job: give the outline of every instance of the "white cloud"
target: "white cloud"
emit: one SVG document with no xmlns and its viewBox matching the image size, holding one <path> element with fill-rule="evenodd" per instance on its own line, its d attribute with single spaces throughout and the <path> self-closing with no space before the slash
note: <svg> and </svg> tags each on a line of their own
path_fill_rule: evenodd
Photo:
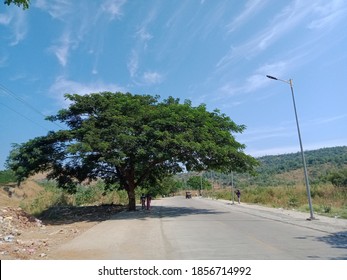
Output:
<svg viewBox="0 0 347 280">
<path fill-rule="evenodd" d="M 146 84 L 158 84 L 162 82 L 163 78 L 163 77 L 160 73 L 156 72 L 145 72 L 143 75 L 143 79 Z"/>
<path fill-rule="evenodd" d="M 69 102 L 65 99 L 64 95 L 68 93 L 73 94 L 86 95 L 84 94 L 97 93 L 106 91 L 115 92 L 125 92 L 126 90 L 120 86 L 116 84 L 108 84 L 101 81 L 86 83 L 81 83 L 73 80 L 69 80 L 62 76 L 57 77 L 54 83 L 49 90 L 50 95 L 60 103 L 60 105 L 65 106 L 69 105 Z"/>
<path fill-rule="evenodd" d="M 315 6 L 314 5 L 313 12 L 317 14 L 317 18 L 313 19 L 308 26 L 308 28 L 313 29 L 322 29 L 336 24 L 339 20 L 344 18 L 345 16 L 346 18 L 347 9 L 345 1 L 341 0 L 333 0 L 331 1 L 324 1 L 320 6 L 318 2 Z"/>
<path fill-rule="evenodd" d="M 141 27 L 136 33 L 136 37 L 140 38 L 143 41 L 147 41 L 153 38 L 153 36 L 147 31 L 145 27 Z"/>
<path fill-rule="evenodd" d="M 311 5 L 305 2 L 299 1 L 295 1 L 294 4 L 290 4 L 284 8 L 282 10 L 268 25 L 265 29 L 261 31 L 246 42 L 238 46 L 232 46 L 228 52 L 222 57 L 216 65 L 217 69 L 222 70 L 226 67 L 235 62 L 236 59 L 243 58 L 251 58 L 268 49 L 273 44 L 283 37 L 289 32 L 299 25 L 302 21 L 306 19 L 311 12 Z"/>
<path fill-rule="evenodd" d="M 58 44 L 53 46 L 49 48 L 50 51 L 54 53 L 58 60 L 60 64 L 64 67 L 68 64 L 68 59 L 70 48 L 77 44 L 76 43 L 76 42 L 72 40 L 69 32 L 65 32 L 60 39 Z"/>
<path fill-rule="evenodd" d="M 289 60 L 284 60 L 273 63 L 267 63 L 261 66 L 257 69 L 242 82 L 236 81 L 229 81 L 225 83 L 219 87 L 220 96 L 224 98 L 243 94 L 255 92 L 260 89 L 266 86 L 269 82 L 265 75 L 272 75 L 276 74 L 280 78 L 289 71 L 290 71 L 293 66 L 293 60 L 297 60 L 297 58 L 293 58 Z"/>
<path fill-rule="evenodd" d="M 131 77 L 133 77 L 135 76 L 138 69 L 138 55 L 136 51 L 134 50 L 133 50 L 128 61 L 127 66 L 128 69 Z"/>
<path fill-rule="evenodd" d="M 258 55 L 266 50 L 280 39 L 284 37 L 290 32 L 291 32 L 301 24 L 307 24 L 309 21 L 308 28 L 313 29 L 321 29 L 328 26 L 336 25 L 338 21 L 347 15 L 347 7 L 344 0 L 322 1 L 324 0 L 316 1 L 312 6 L 312 3 L 299 0 L 290 3 L 279 12 L 269 23 L 267 27 L 244 43 L 237 46 L 232 46 L 229 50 L 219 61 L 216 66 L 218 69 L 222 70 L 226 67 L 237 61 L 237 59 L 244 58 L 248 59 Z M 260 5 L 257 0 L 251 1 L 249 7 L 239 17 L 234 20 L 239 21 L 243 21 L 248 20 L 249 14 L 255 10 L 258 4 Z"/>
<path fill-rule="evenodd" d="M 37 0 L 32 4 L 36 7 L 47 12 L 52 18 L 57 19 L 64 21 L 65 20 L 67 15 L 72 14 L 73 14 L 72 6 L 73 2 L 66 0 Z"/>
<path fill-rule="evenodd" d="M 122 6 L 126 3 L 126 0 L 105 0 L 101 6 L 101 11 L 106 14 L 110 15 L 111 20 L 115 19 L 119 19 L 122 15 L 122 11 L 121 10 Z"/>
<path fill-rule="evenodd" d="M 9 25 L 10 21 L 11 23 L 12 16 L 9 14 L 0 14 L 0 24 L 3 25 Z"/>
<path fill-rule="evenodd" d="M 6 14 L 0 14 L 0 24 L 5 26 L 10 29 L 11 34 L 10 39 L 10 46 L 14 46 L 18 44 L 23 40 L 24 40 L 26 36 L 28 31 L 27 14 L 21 9 L 9 9 L 9 12 Z"/>
<path fill-rule="evenodd" d="M 102 53 L 103 49 L 104 33 L 105 25 L 108 24 L 109 20 L 118 19 L 122 14 L 122 6 L 127 2 L 124 0 L 115 0 L 93 1 L 88 2 L 88 4 L 83 1 L 57 0 L 47 1 L 49 0 L 38 0 L 35 4 L 36 7 L 48 13 L 53 19 L 57 19 L 61 21 L 60 26 L 63 31 L 58 40 L 52 43 L 52 46 L 48 49 L 57 57 L 59 64 L 65 67 L 69 64 L 69 58 L 71 55 L 71 51 L 82 45 L 94 50 L 95 63 L 94 68 L 90 71 L 94 74 L 98 73 L 96 68 L 99 55 Z M 100 28 L 98 32 L 94 31 L 96 27 Z"/>
<path fill-rule="evenodd" d="M 144 20 L 139 25 L 136 29 L 133 37 L 136 41 L 135 42 L 127 63 L 127 68 L 130 74 L 131 78 L 138 78 L 137 72 L 138 72 L 140 61 L 140 57 L 144 56 L 148 46 L 147 42 L 153 38 L 153 35 L 149 33 L 148 29 L 150 24 L 156 17 L 157 12 L 157 8 L 155 7 L 149 11 L 146 15 Z M 159 79 L 158 74 L 157 77 L 149 72 L 144 74 L 142 78 L 145 83 L 156 83 L 156 78 Z"/>
</svg>

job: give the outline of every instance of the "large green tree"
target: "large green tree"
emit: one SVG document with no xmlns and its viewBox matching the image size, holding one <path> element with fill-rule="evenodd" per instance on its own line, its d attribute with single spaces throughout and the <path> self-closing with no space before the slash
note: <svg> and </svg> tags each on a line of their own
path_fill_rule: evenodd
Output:
<svg viewBox="0 0 347 280">
<path fill-rule="evenodd" d="M 256 160 L 243 152 L 245 146 L 236 141 L 232 133 L 241 133 L 246 126 L 235 124 L 230 118 L 216 110 L 212 112 L 208 112 L 205 105 L 194 107 L 189 100 L 182 103 L 178 100 L 171 97 L 161 102 L 158 96 L 125 94 L 121 93 L 102 92 L 82 96 L 77 94 L 65 96 L 72 102 L 69 108 L 59 111 L 57 115 L 47 118 L 52 121 L 59 121 L 67 125 L 68 129 L 49 133 L 45 136 L 35 138 L 23 144 L 14 146 L 7 161 L 8 167 L 15 171 L 20 181 L 32 174 L 41 171 L 49 172 L 48 177 L 56 179 L 61 187 L 66 188 L 73 192 L 78 182 L 101 178 L 109 185 L 117 186 L 126 190 L 129 198 L 129 210 L 136 210 L 135 188 L 154 185 L 164 177 L 181 172 L 185 169 L 189 171 L 199 171 L 211 169 L 223 171 L 251 171 L 256 164 Z"/>
</svg>

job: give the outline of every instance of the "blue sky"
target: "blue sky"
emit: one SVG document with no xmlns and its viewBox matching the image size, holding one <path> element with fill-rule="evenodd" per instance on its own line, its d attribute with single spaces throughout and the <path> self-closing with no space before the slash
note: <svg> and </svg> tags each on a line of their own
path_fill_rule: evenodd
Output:
<svg viewBox="0 0 347 280">
<path fill-rule="evenodd" d="M 12 143 L 22 143 L 35 137 L 45 135 L 50 130 L 59 130 L 59 126 L 44 120 L 44 116 L 54 114 L 60 109 L 68 105 L 64 98 L 64 93 L 88 93 L 106 91 L 159 95 L 163 98 L 170 96 L 192 100 L 194 105 L 205 103 L 210 111 L 217 108 L 239 124 L 248 126 L 243 134 L 237 136 L 237 140 L 247 145 L 246 152 L 254 156 L 286 153 L 300 151 L 289 84 L 265 78 L 270 75 L 286 80 L 293 79 L 295 95 L 304 149 L 308 150 L 325 147 L 347 145 L 347 2 L 343 0 L 282 0 L 187 0 L 175 1 L 153 0 L 32 0 L 30 9 L 25 11 L 15 6 L 0 5 L 0 170 L 9 153 Z"/>
</svg>

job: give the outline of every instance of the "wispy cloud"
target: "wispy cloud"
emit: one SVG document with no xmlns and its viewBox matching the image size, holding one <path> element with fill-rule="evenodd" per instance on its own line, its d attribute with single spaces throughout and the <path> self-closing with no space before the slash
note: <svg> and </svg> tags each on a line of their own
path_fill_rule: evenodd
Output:
<svg viewBox="0 0 347 280">
<path fill-rule="evenodd" d="M 310 126 L 315 125 L 321 126 L 319 125 L 321 125 L 330 123 L 342 120 L 346 118 L 347 118 L 347 114 L 341 114 L 343 115 L 332 116 L 317 118 L 306 122 L 305 124 Z"/>
<path fill-rule="evenodd" d="M 20 12 L 16 15 L 16 19 L 13 25 L 13 40 L 11 43 L 11 45 L 16 45 L 20 42 L 26 37 L 28 30 L 27 16 L 21 12 Z"/>
<path fill-rule="evenodd" d="M 162 77 L 159 73 L 150 71 L 146 72 L 139 73 L 141 58 L 146 54 L 148 46 L 148 42 L 154 37 L 149 31 L 151 23 L 156 19 L 158 10 L 157 11 L 157 7 L 152 7 L 146 15 L 145 18 L 135 29 L 133 37 L 135 41 L 127 62 L 127 68 L 131 77 L 135 83 L 155 84 L 161 81 Z"/>
<path fill-rule="evenodd" d="M 216 66 L 221 70 L 241 58 L 245 58 L 249 59 L 263 52 L 301 24 L 308 22 L 306 26 L 310 29 L 322 29 L 325 27 L 330 27 L 337 24 L 341 19 L 347 15 L 347 7 L 343 0 L 323 1 L 324 0 L 316 1 L 312 6 L 312 3 L 297 0 L 290 3 L 279 12 L 269 23 L 267 27 L 248 40 L 243 44 L 236 46 L 231 46 L 230 50 L 220 59 Z M 255 0 L 248 3 L 248 6 L 244 12 L 236 19 L 237 21 L 246 20 L 250 13 L 255 11 L 259 1 Z"/>
<path fill-rule="evenodd" d="M 143 79 L 145 83 L 150 85 L 154 84 L 158 84 L 162 82 L 163 78 L 162 74 L 158 73 L 159 72 L 154 72 L 148 71 L 143 74 Z"/>
<path fill-rule="evenodd" d="M 250 0 L 245 4 L 245 8 L 241 13 L 241 14 L 232 20 L 232 22 L 227 25 L 227 28 L 228 32 L 232 32 L 240 27 L 241 25 L 250 20 L 251 16 L 252 17 L 263 8 L 267 1 L 265 0 Z"/>
<path fill-rule="evenodd" d="M 0 14 L 0 24 L 5 26 L 10 30 L 11 34 L 9 38 L 10 42 L 9 43 L 10 46 L 14 46 L 18 44 L 23 40 L 25 39 L 28 32 L 28 28 L 27 15 L 23 10 L 19 9 L 9 9 L 8 13 L 6 14 Z"/>
<path fill-rule="evenodd" d="M 61 25 L 62 33 L 58 42 L 54 42 L 51 47 L 48 48 L 57 58 L 61 66 L 66 67 L 69 62 L 69 58 L 72 50 L 78 47 L 83 43 L 85 46 L 92 45 L 97 46 L 94 54 L 97 62 L 97 57 L 102 53 L 103 41 L 103 31 L 97 32 L 92 32 L 95 26 L 103 26 L 111 20 L 117 20 L 121 18 L 122 14 L 122 8 L 126 1 L 127 0 L 107 0 L 96 2 L 86 4 L 82 1 L 55 0 L 51 1 L 45 0 L 38 0 L 35 4 L 36 7 L 43 10 L 49 14 L 53 19 L 57 19 L 61 21 Z M 98 73 L 96 63 L 91 71 L 94 74 Z M 92 38 L 90 41 L 86 41 L 90 38 Z"/>
<path fill-rule="evenodd" d="M 297 138 L 297 134 L 295 120 L 291 121 L 283 122 L 274 127 L 268 126 L 255 128 L 248 130 L 238 137 L 249 147 L 253 147 L 246 151 L 255 156 L 271 155 L 276 154 L 290 153 L 299 151 L 299 145 L 286 146 L 280 145 L 273 148 L 268 148 L 264 147 L 260 148 L 254 148 L 263 141 L 260 140 L 273 139 L 271 140 L 277 139 L 278 143 L 281 143 L 284 138 Z M 324 130 L 324 125 L 330 126 L 333 122 L 343 122 L 347 118 L 347 114 L 342 114 L 334 116 L 321 117 L 309 120 L 305 120 L 301 121 L 301 127 L 312 130 Z M 326 139 L 318 142 L 312 140 L 304 145 L 304 150 L 311 150 L 324 147 L 329 147 L 346 145 L 347 139 L 339 138 L 341 139 L 332 139 L 326 136 Z"/>
<path fill-rule="evenodd" d="M 130 57 L 127 64 L 128 70 L 129 72 L 131 77 L 134 77 L 138 69 L 138 53 L 134 50 L 132 50 Z"/>
<path fill-rule="evenodd" d="M 140 40 L 145 41 L 147 41 L 153 38 L 153 36 L 147 31 L 145 27 L 142 27 L 136 31 L 136 37 L 140 38 Z"/>
<path fill-rule="evenodd" d="M 3 25 L 9 25 L 10 21 L 11 23 L 12 16 L 9 14 L 0 14 L 0 24 Z"/>
<path fill-rule="evenodd" d="M 246 130 L 244 134 L 242 135 L 243 139 L 246 143 L 255 142 L 266 139 L 271 138 L 276 138 L 289 137 L 295 135 L 296 132 L 294 123 L 283 123 L 274 127 L 261 127 L 251 130 Z"/>
<path fill-rule="evenodd" d="M 57 19 L 64 21 L 65 21 L 67 16 L 73 14 L 73 4 L 71 1 L 63 0 L 37 0 L 32 4 L 36 7 L 47 12 L 52 18 Z"/>
<path fill-rule="evenodd" d="M 64 22 L 71 22 L 71 18 L 78 19 L 84 18 L 82 13 L 80 12 L 86 10 L 83 8 L 87 5 L 92 8 L 93 13 L 88 15 L 88 16 L 92 25 L 97 17 L 103 18 L 106 16 L 109 20 L 119 19 L 122 15 L 122 8 L 126 1 L 127 0 L 108 0 L 98 1 L 95 3 L 84 3 L 86 2 L 79 3 L 78 1 L 60 0 L 37 0 L 32 4 L 37 8 L 46 11 L 52 18 L 60 20 Z"/>
<path fill-rule="evenodd" d="M 8 56 L 7 58 L 7 56 L 4 56 L 0 57 L 0 67 L 3 67 L 7 65 Z"/>
<path fill-rule="evenodd" d="M 64 32 L 58 43 L 49 48 L 50 51 L 54 53 L 58 60 L 60 64 L 64 67 L 67 65 L 70 48 L 77 44 L 77 42 L 71 39 L 70 33 L 68 32 Z"/>
<path fill-rule="evenodd" d="M 255 92 L 260 89 L 265 87 L 269 82 L 267 78 L 266 80 L 266 75 L 275 73 L 280 77 L 292 69 L 293 65 L 295 65 L 296 58 L 290 58 L 292 59 L 279 61 L 272 63 L 267 63 L 261 66 L 248 76 L 245 80 L 241 81 L 229 81 L 221 85 L 218 90 L 219 94 L 218 93 L 219 98 L 227 98 L 233 96 Z"/>
<path fill-rule="evenodd" d="M 259 32 L 244 43 L 237 46 L 231 46 L 230 50 L 222 57 L 216 65 L 217 69 L 222 70 L 239 59 L 242 58 L 250 59 L 266 50 L 281 38 L 287 35 L 287 33 L 291 31 L 310 16 L 312 16 L 312 6 L 309 2 L 297 1 L 289 4 L 270 21 L 267 27 Z"/>
<path fill-rule="evenodd" d="M 102 3 L 101 7 L 101 11 L 105 14 L 109 15 L 111 20 L 115 19 L 119 19 L 122 15 L 122 7 L 126 2 L 126 0 L 106 0 Z"/>
<path fill-rule="evenodd" d="M 128 91 L 120 86 L 116 84 L 109 83 L 105 83 L 101 81 L 87 83 L 83 83 L 67 79 L 63 76 L 59 76 L 52 85 L 49 90 L 50 95 L 59 102 L 59 105 L 66 106 L 70 103 L 65 99 L 64 95 L 68 93 L 72 94 L 77 93 L 75 94 L 83 95 L 91 93 L 97 93 L 106 91 L 117 92 L 123 92 Z"/>
<path fill-rule="evenodd" d="M 345 1 L 341 0 L 332 0 L 330 1 L 325 1 L 321 3 L 316 3 L 313 8 L 313 11 L 316 16 L 313 20 L 309 23 L 308 28 L 313 29 L 321 29 L 333 26 L 333 25 L 337 24 L 337 22 L 345 17 L 347 13 L 347 7 Z"/>
</svg>

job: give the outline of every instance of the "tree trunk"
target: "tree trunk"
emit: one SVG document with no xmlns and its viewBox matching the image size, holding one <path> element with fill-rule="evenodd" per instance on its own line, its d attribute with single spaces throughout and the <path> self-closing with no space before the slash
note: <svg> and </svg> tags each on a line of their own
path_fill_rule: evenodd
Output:
<svg viewBox="0 0 347 280">
<path fill-rule="evenodd" d="M 136 211 L 136 202 L 135 189 L 135 185 L 133 184 L 129 184 L 129 185 L 127 189 L 129 203 L 128 206 L 128 210 L 131 211 Z"/>
</svg>

